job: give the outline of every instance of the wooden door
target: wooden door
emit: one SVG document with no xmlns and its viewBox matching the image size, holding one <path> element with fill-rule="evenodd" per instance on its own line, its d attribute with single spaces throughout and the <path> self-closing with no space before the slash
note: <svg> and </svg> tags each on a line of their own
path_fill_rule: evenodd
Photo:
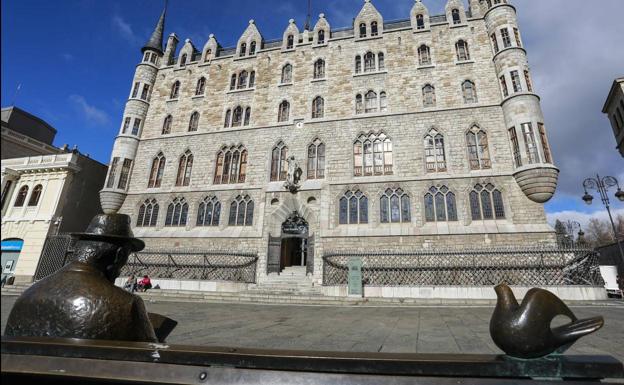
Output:
<svg viewBox="0 0 624 385">
<path fill-rule="evenodd" d="M 281 237 L 273 237 L 269 235 L 269 240 L 267 256 L 267 274 L 280 272 L 280 267 L 281 247 L 282 241 Z"/>
</svg>

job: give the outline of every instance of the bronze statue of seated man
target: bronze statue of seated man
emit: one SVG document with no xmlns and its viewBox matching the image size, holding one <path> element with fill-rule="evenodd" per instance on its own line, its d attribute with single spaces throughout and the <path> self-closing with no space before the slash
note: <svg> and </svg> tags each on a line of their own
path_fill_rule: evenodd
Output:
<svg viewBox="0 0 624 385">
<path fill-rule="evenodd" d="M 156 342 L 157 338 L 142 299 L 114 285 L 114 281 L 120 274 L 121 269 L 126 263 L 130 253 L 144 249 L 144 243 L 132 235 L 129 216 L 118 214 L 95 216 L 85 233 L 73 234 L 78 240 L 75 246 L 73 261 L 55 273 L 31 286 L 17 300 L 9 316 L 5 332 L 6 336 L 55 337 L 130 341 Z"/>
</svg>

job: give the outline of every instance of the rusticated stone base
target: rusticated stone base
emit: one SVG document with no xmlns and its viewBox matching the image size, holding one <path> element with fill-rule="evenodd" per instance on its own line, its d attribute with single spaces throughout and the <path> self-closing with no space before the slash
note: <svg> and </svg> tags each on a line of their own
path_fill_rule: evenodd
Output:
<svg viewBox="0 0 624 385">
<path fill-rule="evenodd" d="M 123 204 L 126 196 L 125 192 L 119 192 L 103 190 L 100 193 L 100 201 L 102 209 L 105 214 L 116 214 Z"/>
<path fill-rule="evenodd" d="M 557 187 L 559 170 L 555 167 L 551 165 L 546 165 L 542 164 L 525 167 L 516 172 L 514 176 L 520 188 L 529 199 L 537 203 L 543 204 L 551 199 Z"/>
</svg>

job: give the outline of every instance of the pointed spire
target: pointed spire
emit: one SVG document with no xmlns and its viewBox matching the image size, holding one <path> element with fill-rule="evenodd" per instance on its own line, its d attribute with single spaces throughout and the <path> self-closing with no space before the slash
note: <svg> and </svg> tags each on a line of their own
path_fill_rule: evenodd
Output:
<svg viewBox="0 0 624 385">
<path fill-rule="evenodd" d="M 304 30 L 310 31 L 311 25 L 311 0 L 308 0 L 307 18 L 305 23 Z"/>
<path fill-rule="evenodd" d="M 165 0 L 165 6 L 158 22 L 150 38 L 142 49 L 142 53 L 143 52 L 148 49 L 151 49 L 157 51 L 161 54 L 163 54 L 163 48 L 162 50 L 164 27 L 165 23 L 165 19 L 167 8 L 167 0 Z"/>
</svg>

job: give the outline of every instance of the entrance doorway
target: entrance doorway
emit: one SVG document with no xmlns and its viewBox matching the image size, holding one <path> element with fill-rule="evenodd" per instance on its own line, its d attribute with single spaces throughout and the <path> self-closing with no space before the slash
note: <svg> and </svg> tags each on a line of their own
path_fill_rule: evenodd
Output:
<svg viewBox="0 0 624 385">
<path fill-rule="evenodd" d="M 282 270 L 287 267 L 296 266 L 306 266 L 307 258 L 307 248 L 306 246 L 307 240 L 303 238 L 294 237 L 290 238 L 283 238 L 281 242 L 281 247 L 280 270 Z"/>
<path fill-rule="evenodd" d="M 281 236 L 277 237 L 269 236 L 269 248 L 267 257 L 267 273 L 281 273 L 285 268 L 292 267 L 305 267 L 307 274 L 313 274 L 314 237 L 309 235 L 309 224 L 296 211 L 281 225 Z"/>
</svg>

